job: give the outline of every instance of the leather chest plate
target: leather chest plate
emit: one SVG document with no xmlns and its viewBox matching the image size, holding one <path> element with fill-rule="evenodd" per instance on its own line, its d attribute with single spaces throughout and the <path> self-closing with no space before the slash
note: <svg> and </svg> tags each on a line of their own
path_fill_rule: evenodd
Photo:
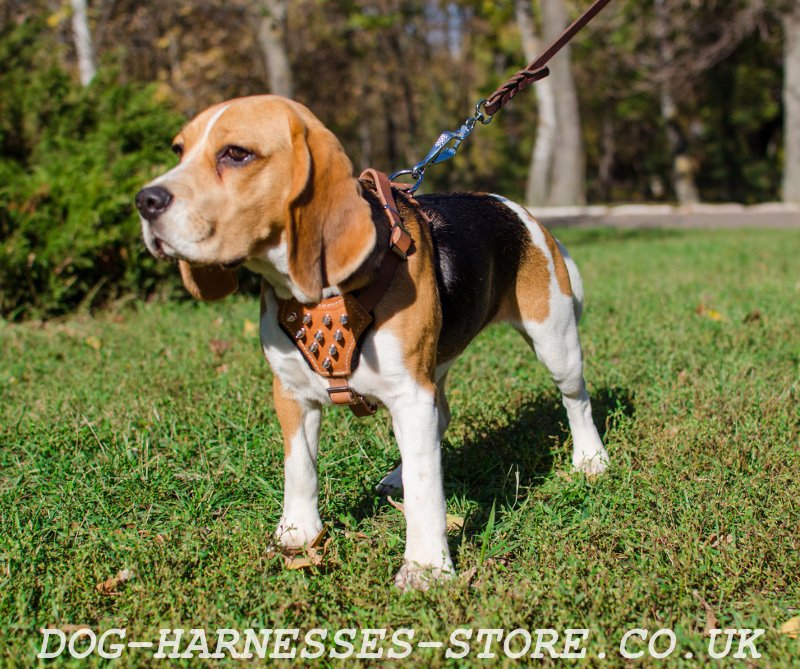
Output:
<svg viewBox="0 0 800 669">
<path fill-rule="evenodd" d="M 360 337 L 372 321 L 372 317 L 351 294 L 347 294 L 323 300 L 315 305 L 304 305 L 295 299 L 279 300 L 279 324 L 299 349 L 315 372 L 325 377 L 347 377 L 352 373 L 354 358 Z"/>
</svg>

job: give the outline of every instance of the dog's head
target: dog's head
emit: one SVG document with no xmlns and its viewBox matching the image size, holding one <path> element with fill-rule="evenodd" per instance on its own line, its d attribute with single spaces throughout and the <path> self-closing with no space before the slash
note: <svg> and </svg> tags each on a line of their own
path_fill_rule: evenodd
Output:
<svg viewBox="0 0 800 669">
<path fill-rule="evenodd" d="M 207 109 L 191 121 L 177 136 L 172 145 L 181 163 L 146 186 L 136 196 L 145 244 L 155 257 L 178 259 L 184 284 L 195 297 L 208 300 L 224 298 L 238 287 L 233 268 L 248 260 L 263 259 L 270 250 L 279 249 L 278 256 L 286 259 L 286 270 L 295 295 L 310 303 L 319 300 L 325 287 L 341 284 L 361 265 L 375 246 L 376 235 L 369 207 L 352 172 L 352 166 L 335 136 L 303 105 L 275 96 L 257 96 L 232 100 Z"/>
</svg>

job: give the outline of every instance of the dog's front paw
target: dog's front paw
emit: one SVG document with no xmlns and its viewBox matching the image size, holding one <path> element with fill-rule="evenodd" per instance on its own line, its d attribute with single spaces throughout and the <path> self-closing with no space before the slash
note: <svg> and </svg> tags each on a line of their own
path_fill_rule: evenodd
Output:
<svg viewBox="0 0 800 669">
<path fill-rule="evenodd" d="M 321 520 L 317 519 L 311 520 L 304 522 L 293 521 L 289 519 L 282 518 L 275 533 L 275 539 L 278 545 L 284 550 L 289 551 L 315 546 L 321 535 L 323 530 Z"/>
<path fill-rule="evenodd" d="M 454 578 L 455 572 L 452 563 L 448 561 L 441 566 L 425 565 L 420 565 L 419 563 L 406 561 L 401 568 L 395 577 L 395 584 L 401 591 L 405 592 L 411 590 L 425 591 L 434 585 Z"/>
<path fill-rule="evenodd" d="M 609 465 L 609 456 L 603 447 L 598 450 L 594 450 L 590 452 L 579 451 L 573 454 L 573 470 L 594 476 L 603 474 L 607 469 Z"/>
</svg>

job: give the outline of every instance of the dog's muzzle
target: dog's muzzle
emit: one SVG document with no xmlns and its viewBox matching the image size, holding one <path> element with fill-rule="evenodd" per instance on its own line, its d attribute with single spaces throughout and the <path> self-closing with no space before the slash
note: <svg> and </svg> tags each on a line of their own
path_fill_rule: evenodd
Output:
<svg viewBox="0 0 800 669">
<path fill-rule="evenodd" d="M 158 186 L 150 186 L 139 191 L 135 198 L 135 203 L 137 208 L 142 216 L 151 223 L 158 219 L 169 207 L 173 200 L 173 196 L 170 192 L 163 188 Z"/>
</svg>

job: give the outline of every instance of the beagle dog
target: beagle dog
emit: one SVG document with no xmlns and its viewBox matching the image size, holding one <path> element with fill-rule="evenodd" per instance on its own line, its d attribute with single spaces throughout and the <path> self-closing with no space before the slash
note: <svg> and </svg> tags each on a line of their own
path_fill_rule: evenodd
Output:
<svg viewBox="0 0 800 669">
<path fill-rule="evenodd" d="M 278 300 L 294 298 L 305 305 L 368 286 L 387 251 L 385 215 L 372 192 L 358 181 L 338 140 L 305 106 L 285 98 L 269 95 L 236 99 L 208 108 L 186 125 L 173 142 L 180 164 L 148 184 L 136 197 L 145 244 L 154 257 L 177 260 L 183 281 L 190 294 L 202 300 L 218 300 L 237 289 L 236 270 L 241 264 L 262 277 L 260 336 L 263 351 L 274 373 L 274 401 L 284 440 L 285 496 L 275 539 L 287 550 L 310 545 L 323 529 L 318 509 L 317 455 L 322 405 L 330 404 L 326 380 L 314 371 L 278 324 Z M 563 396 L 573 441 L 572 465 L 579 471 L 597 475 L 607 469 L 608 457 L 592 419 L 590 399 L 585 386 L 577 324 L 582 311 L 583 288 L 577 267 L 558 241 L 521 206 L 494 194 L 455 193 L 418 196 L 417 206 L 406 198 L 397 198 L 400 216 L 413 241 L 413 252 L 397 270 L 373 313 L 374 321 L 360 343 L 360 361 L 348 381 L 353 391 L 389 409 L 403 464 L 382 481 L 383 488 L 403 488 L 407 530 L 404 562 L 394 582 L 402 589 L 423 588 L 454 573 L 448 547 L 440 445 L 450 417 L 445 391 L 448 369 L 476 335 L 490 323 L 507 322 L 517 329 L 549 370 Z"/>
</svg>

